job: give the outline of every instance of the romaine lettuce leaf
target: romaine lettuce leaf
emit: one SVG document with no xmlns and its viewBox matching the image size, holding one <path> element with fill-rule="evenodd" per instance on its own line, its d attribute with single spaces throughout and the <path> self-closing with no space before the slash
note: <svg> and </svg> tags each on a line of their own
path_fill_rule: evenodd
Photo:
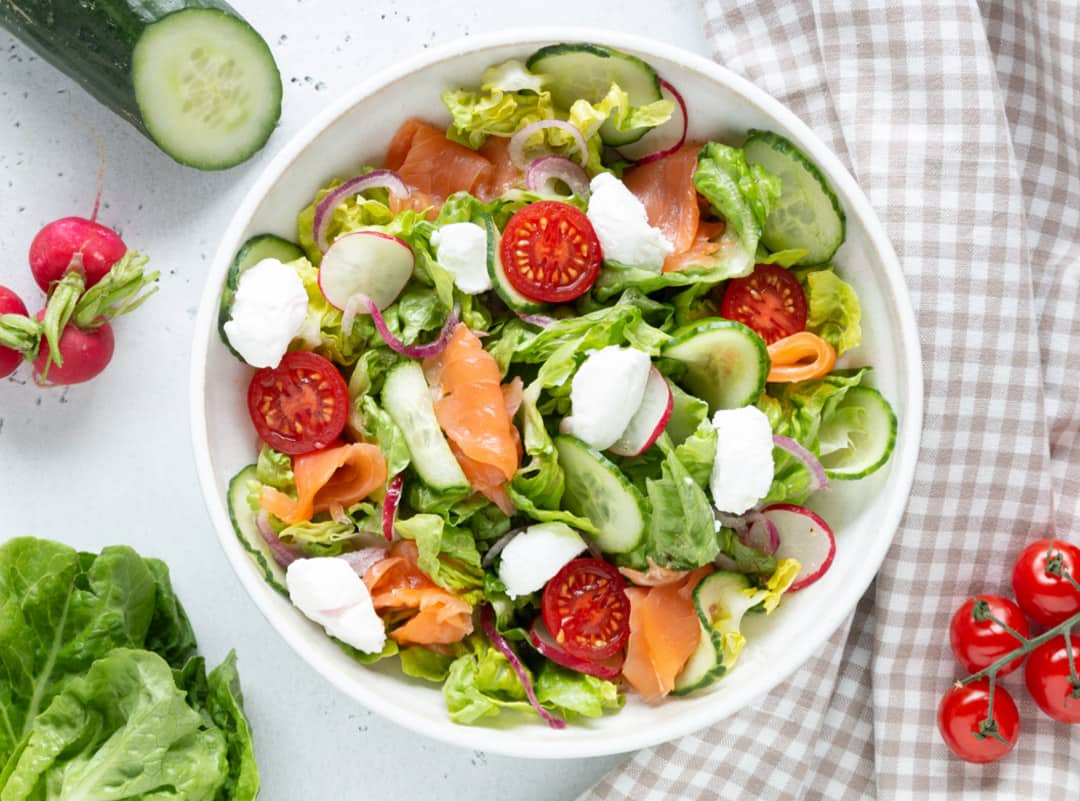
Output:
<svg viewBox="0 0 1080 801">
<path fill-rule="evenodd" d="M 816 334 L 834 347 L 838 356 L 859 346 L 861 342 L 861 308 L 857 295 L 852 287 L 837 276 L 832 267 L 825 269 L 806 271 L 803 276 L 808 306 L 806 329 Z"/>
</svg>

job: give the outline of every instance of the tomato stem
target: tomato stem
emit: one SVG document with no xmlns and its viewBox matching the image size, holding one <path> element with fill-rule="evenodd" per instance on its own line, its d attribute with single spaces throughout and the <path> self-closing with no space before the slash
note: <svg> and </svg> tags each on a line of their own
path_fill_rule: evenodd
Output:
<svg viewBox="0 0 1080 801">
<path fill-rule="evenodd" d="M 1064 632 L 1064 640 L 1070 676 L 1071 691 L 1069 697 L 1075 699 L 1080 699 L 1080 682 L 1074 662 L 1074 658 L 1071 640 L 1071 627 Z"/>
<path fill-rule="evenodd" d="M 1002 620 L 997 617 L 991 612 L 989 604 L 985 599 L 976 599 L 973 605 L 972 612 L 972 617 L 977 622 L 991 621 L 1001 627 L 1022 644 L 1027 642 L 1027 638 L 1009 626 Z"/>
<path fill-rule="evenodd" d="M 989 693 L 987 713 L 986 718 L 980 721 L 978 729 L 975 735 L 977 739 L 985 739 L 991 737 L 1006 745 L 1008 743 L 998 730 L 997 722 L 994 719 L 993 715 L 997 678 L 997 674 L 991 674 L 989 681 Z"/>
<path fill-rule="evenodd" d="M 1074 615 L 1035 638 L 1028 639 L 1022 638 L 1022 644 L 990 665 L 978 671 L 959 681 L 959 685 L 966 685 L 985 677 L 994 677 L 1000 670 L 1013 661 L 1026 655 L 1041 645 L 1071 630 L 1072 626 L 1080 623 L 1080 611 Z"/>
</svg>

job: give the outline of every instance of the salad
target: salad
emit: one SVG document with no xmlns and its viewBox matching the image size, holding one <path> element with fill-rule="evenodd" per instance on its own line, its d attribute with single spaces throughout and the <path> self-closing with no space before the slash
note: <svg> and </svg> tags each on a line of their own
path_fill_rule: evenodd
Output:
<svg viewBox="0 0 1080 801">
<path fill-rule="evenodd" d="M 771 131 L 748 131 L 743 142 L 688 141 L 688 110 L 678 90 L 635 56 L 589 44 L 558 44 L 486 69 L 477 86 L 444 93 L 449 127 L 406 119 L 388 145 L 382 165 L 366 165 L 299 201 L 295 241 L 257 235 L 239 250 L 221 295 L 220 330 L 225 345 L 254 368 L 246 401 L 260 446 L 227 491 L 235 531 L 270 584 L 362 664 L 397 657 L 404 675 L 441 684 L 451 720 L 467 725 L 512 712 L 538 715 L 554 727 L 618 710 L 629 692 L 649 700 L 701 691 L 733 669 L 745 644 L 743 616 L 766 613 L 825 574 L 836 550 L 830 526 L 804 504 L 832 481 L 859 480 L 888 462 L 897 419 L 859 359 L 861 305 L 833 258 L 844 240 L 845 214 L 823 176 L 790 141 Z"/>
</svg>

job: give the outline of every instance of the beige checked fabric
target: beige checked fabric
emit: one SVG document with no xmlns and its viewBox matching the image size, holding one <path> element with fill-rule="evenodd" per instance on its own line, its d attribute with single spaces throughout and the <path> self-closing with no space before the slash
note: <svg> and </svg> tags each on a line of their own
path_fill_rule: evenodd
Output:
<svg viewBox="0 0 1080 801">
<path fill-rule="evenodd" d="M 1080 798 L 1080 727 L 1051 722 L 1027 699 L 1021 674 L 1003 680 L 1020 706 L 1023 734 L 1013 754 L 989 766 L 972 766 L 952 758 L 936 733 L 938 699 L 959 672 L 948 646 L 948 619 L 964 597 L 977 592 L 1008 592 L 1011 561 L 1027 541 L 1051 534 L 1080 543 L 1080 0 L 836 0 L 703 0 L 707 32 L 715 58 L 783 101 L 840 155 L 864 190 L 890 234 L 905 272 L 919 324 L 927 393 L 923 449 L 906 515 L 878 578 L 850 620 L 795 677 L 752 710 L 690 737 L 639 753 L 582 797 L 584 801 L 879 799 L 1043 801 Z"/>
</svg>

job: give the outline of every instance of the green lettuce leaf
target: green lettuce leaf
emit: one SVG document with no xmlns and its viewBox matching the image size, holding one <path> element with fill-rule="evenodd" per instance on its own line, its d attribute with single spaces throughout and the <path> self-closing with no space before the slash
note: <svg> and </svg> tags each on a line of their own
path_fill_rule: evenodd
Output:
<svg viewBox="0 0 1080 801">
<path fill-rule="evenodd" d="M 834 268 L 806 271 L 803 276 L 808 305 L 807 329 L 819 336 L 834 347 L 838 355 L 855 348 L 861 343 L 861 307 L 856 293 L 852 287 L 836 275 Z"/>
<path fill-rule="evenodd" d="M 402 671 L 408 676 L 438 683 L 444 682 L 448 676 L 453 657 L 418 646 L 412 646 L 400 650 L 400 656 Z"/>
<path fill-rule="evenodd" d="M 775 558 L 764 551 L 754 548 L 743 543 L 733 530 L 724 528 L 718 532 L 718 539 L 720 547 L 720 552 L 728 556 L 735 562 L 737 571 L 749 574 L 754 574 L 764 576 L 770 575 L 775 571 L 777 563 Z"/>
<path fill-rule="evenodd" d="M 567 669 L 545 660 L 537 672 L 535 686 L 536 697 L 541 704 L 567 719 L 572 719 L 576 716 L 594 718 L 602 716 L 605 712 L 620 709 L 625 701 L 614 682 Z"/>
<path fill-rule="evenodd" d="M 291 457 L 264 444 L 261 448 L 257 459 L 256 476 L 260 483 L 277 489 L 288 494 L 294 492 L 295 488 Z"/>
<path fill-rule="evenodd" d="M 451 526 L 440 516 L 433 514 L 419 514 L 410 518 L 396 521 L 395 531 L 406 539 L 414 540 L 418 548 L 418 566 L 438 585 L 458 595 L 470 603 L 475 603 L 481 599 L 484 575 L 480 555 L 471 531 Z"/>
<path fill-rule="evenodd" d="M 524 390 L 519 414 L 522 421 L 523 445 L 528 461 L 521 465 L 511 481 L 511 489 L 516 497 L 514 501 L 525 500 L 534 510 L 539 508 L 555 510 L 559 508 L 565 485 L 564 473 L 558 462 L 557 454 L 553 441 L 546 429 L 543 417 L 537 409 L 541 386 L 535 381 Z"/>
<path fill-rule="evenodd" d="M 717 434 L 711 423 L 707 420 L 703 420 L 691 436 L 687 438 L 674 449 L 674 456 L 684 467 L 696 484 L 704 489 L 709 486 L 717 445 Z"/>
<path fill-rule="evenodd" d="M 152 575 L 156 589 L 152 616 L 142 644 L 144 648 L 160 655 L 172 666 L 183 664 L 193 656 L 197 649 L 196 638 L 188 617 L 173 589 L 168 568 L 164 562 L 151 558 L 144 558 L 144 562 Z M 0 607 L 3 603 L 3 596 L 0 592 Z"/>
<path fill-rule="evenodd" d="M 568 121 L 581 131 L 586 140 L 588 154 L 585 168 L 590 177 L 605 169 L 602 160 L 604 144 L 599 134 L 601 126 L 610 121 L 617 131 L 624 132 L 641 128 L 651 128 L 668 121 L 674 110 L 674 101 L 662 99 L 643 106 L 633 107 L 628 94 L 616 84 L 612 83 L 606 95 L 594 104 L 582 98 L 575 101 L 569 110 Z"/>
<path fill-rule="evenodd" d="M 550 119 L 556 116 L 549 92 L 524 90 L 520 91 L 505 91 L 495 87 L 481 91 L 451 90 L 443 93 L 442 100 L 450 114 L 451 124 L 447 132 L 448 139 L 475 149 L 481 147 L 490 135 L 509 137 L 525 126 L 543 119 Z"/>
<path fill-rule="evenodd" d="M 658 273 L 609 261 L 605 261 L 592 291 L 598 300 L 603 301 L 620 294 L 631 287 L 648 294 L 672 287 L 701 286 L 705 292 L 713 286 L 740 273 L 732 273 L 722 267 L 733 265 L 740 268 L 735 262 L 697 267 L 693 267 L 665 273 Z"/>
<path fill-rule="evenodd" d="M 386 189 L 375 189 L 364 193 L 349 196 L 334 209 L 327 227 L 327 241 L 331 242 L 342 234 L 369 227 L 386 225 L 392 220 L 393 214 L 386 202 L 387 194 Z M 322 255 L 315 242 L 313 226 L 316 208 L 321 200 L 344 181 L 340 179 L 335 179 L 318 190 L 312 202 L 299 213 L 297 220 L 297 230 L 298 242 L 310 262 L 317 266 L 321 263 Z M 373 168 L 368 167 L 361 172 L 370 172 Z"/>
<path fill-rule="evenodd" d="M 532 713 L 524 688 L 510 663 L 491 643 L 478 635 L 473 635 L 464 643 L 467 651 L 452 662 L 442 689 L 451 720 L 460 724 L 473 724 L 484 718 L 496 715 L 505 708 Z"/>
</svg>

